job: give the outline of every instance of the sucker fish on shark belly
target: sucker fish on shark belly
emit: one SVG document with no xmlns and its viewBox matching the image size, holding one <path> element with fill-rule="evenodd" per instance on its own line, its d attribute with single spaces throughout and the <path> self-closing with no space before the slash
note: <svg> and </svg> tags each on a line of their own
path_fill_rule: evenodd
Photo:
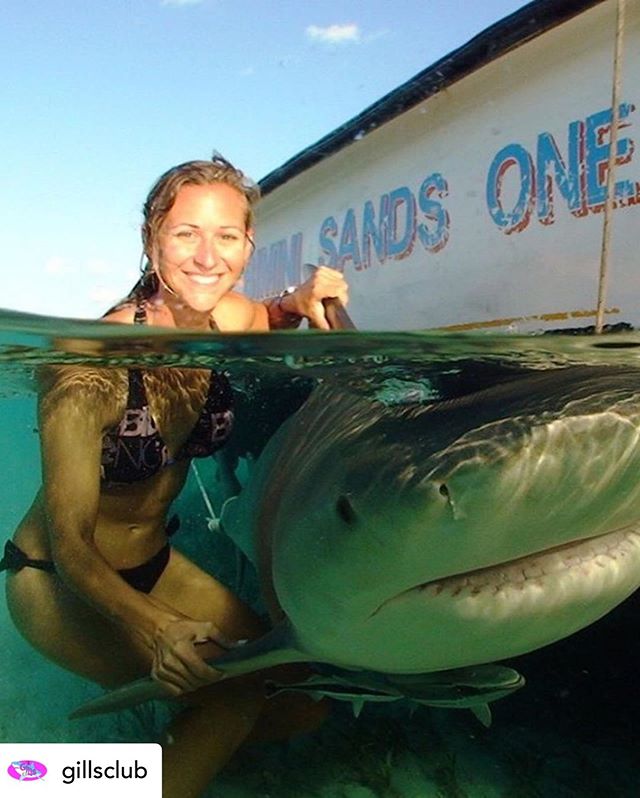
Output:
<svg viewBox="0 0 640 798">
<path fill-rule="evenodd" d="M 267 683 L 267 692 L 270 697 L 285 692 L 301 692 L 317 700 L 327 697 L 352 704 L 354 715 L 358 716 L 366 702 L 379 703 L 401 701 L 408 703 L 412 712 L 419 705 L 463 709 L 471 709 L 482 724 L 488 727 L 491 723 L 491 714 L 488 704 L 514 692 L 524 685 L 524 678 L 512 669 L 499 665 L 483 665 L 475 668 L 419 675 L 418 679 L 396 676 L 338 671 L 312 676 L 300 683 Z"/>
<path fill-rule="evenodd" d="M 494 662 L 539 648 L 591 624 L 631 594 L 640 584 L 640 369 L 613 367 L 573 367 L 533 373 L 456 400 L 416 406 L 390 406 L 320 386 L 267 444 L 239 497 L 228 501 L 222 519 L 225 530 L 258 566 L 263 594 L 276 627 L 269 634 L 220 658 L 214 665 L 229 674 L 246 673 L 278 663 L 304 661 L 389 674 L 426 674 Z"/>
</svg>

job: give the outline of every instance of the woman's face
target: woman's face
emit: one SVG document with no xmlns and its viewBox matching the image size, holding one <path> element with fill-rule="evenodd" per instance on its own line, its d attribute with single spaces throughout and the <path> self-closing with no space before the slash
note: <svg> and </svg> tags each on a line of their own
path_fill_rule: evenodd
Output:
<svg viewBox="0 0 640 798">
<path fill-rule="evenodd" d="M 212 310 L 221 298 L 232 289 L 239 279 L 252 253 L 251 231 L 246 228 L 247 200 L 236 188 L 224 183 L 208 185 L 186 185 L 179 190 L 174 203 L 160 228 L 152 253 L 152 261 L 163 282 L 194 310 L 204 312 Z"/>
</svg>

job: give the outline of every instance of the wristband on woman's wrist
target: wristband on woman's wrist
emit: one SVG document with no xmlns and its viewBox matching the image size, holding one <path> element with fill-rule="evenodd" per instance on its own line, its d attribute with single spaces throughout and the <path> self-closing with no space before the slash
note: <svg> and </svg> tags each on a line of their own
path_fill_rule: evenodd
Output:
<svg viewBox="0 0 640 798">
<path fill-rule="evenodd" d="M 276 329 L 290 329 L 297 328 L 300 324 L 303 318 L 299 315 L 288 311 L 282 306 L 283 299 L 292 294 L 297 290 L 297 286 L 289 286 L 282 291 L 278 296 L 268 301 L 268 307 L 270 326 Z"/>
</svg>

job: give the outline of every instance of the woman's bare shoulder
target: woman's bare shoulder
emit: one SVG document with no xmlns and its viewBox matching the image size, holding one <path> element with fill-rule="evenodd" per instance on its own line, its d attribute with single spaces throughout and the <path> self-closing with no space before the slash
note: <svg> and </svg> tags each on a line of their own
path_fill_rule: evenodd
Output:
<svg viewBox="0 0 640 798">
<path fill-rule="evenodd" d="M 129 305 L 125 305 L 111 311 L 100 319 L 99 321 L 128 324 L 133 324 L 134 321 L 135 307 L 134 303 Z"/>
<path fill-rule="evenodd" d="M 230 292 L 220 300 L 213 314 L 218 327 L 223 331 L 234 332 L 268 330 L 268 319 L 264 305 L 242 294 L 235 292 Z"/>
</svg>

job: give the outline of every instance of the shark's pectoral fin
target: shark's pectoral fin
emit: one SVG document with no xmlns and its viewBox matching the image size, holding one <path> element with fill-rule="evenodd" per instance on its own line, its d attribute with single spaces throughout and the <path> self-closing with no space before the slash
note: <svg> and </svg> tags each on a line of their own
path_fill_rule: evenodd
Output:
<svg viewBox="0 0 640 798">
<path fill-rule="evenodd" d="M 478 705 L 470 707 L 470 710 L 479 721 L 485 728 L 489 728 L 492 723 L 492 715 L 491 710 L 488 704 L 478 704 Z"/>
<path fill-rule="evenodd" d="M 244 674 L 285 663 L 310 661 L 310 657 L 295 647 L 295 638 L 289 624 L 286 619 L 261 638 L 246 644 L 235 647 L 222 657 L 214 660 L 208 660 L 208 664 L 230 677 Z M 170 696 L 160 683 L 147 677 L 122 686 L 84 704 L 72 712 L 69 717 L 73 719 L 123 710 L 150 700 L 168 699 Z"/>
<path fill-rule="evenodd" d="M 171 697 L 160 683 L 149 678 L 145 678 L 134 681 L 100 696 L 85 703 L 70 713 L 69 718 L 75 719 L 124 710 L 145 702 L 153 700 L 167 699 Z"/>
<path fill-rule="evenodd" d="M 295 634 L 289 622 L 287 618 L 279 623 L 263 636 L 255 640 L 232 649 L 221 657 L 207 663 L 229 676 L 242 675 L 278 665 L 288 663 L 313 661 L 313 657 L 298 649 Z"/>
</svg>

